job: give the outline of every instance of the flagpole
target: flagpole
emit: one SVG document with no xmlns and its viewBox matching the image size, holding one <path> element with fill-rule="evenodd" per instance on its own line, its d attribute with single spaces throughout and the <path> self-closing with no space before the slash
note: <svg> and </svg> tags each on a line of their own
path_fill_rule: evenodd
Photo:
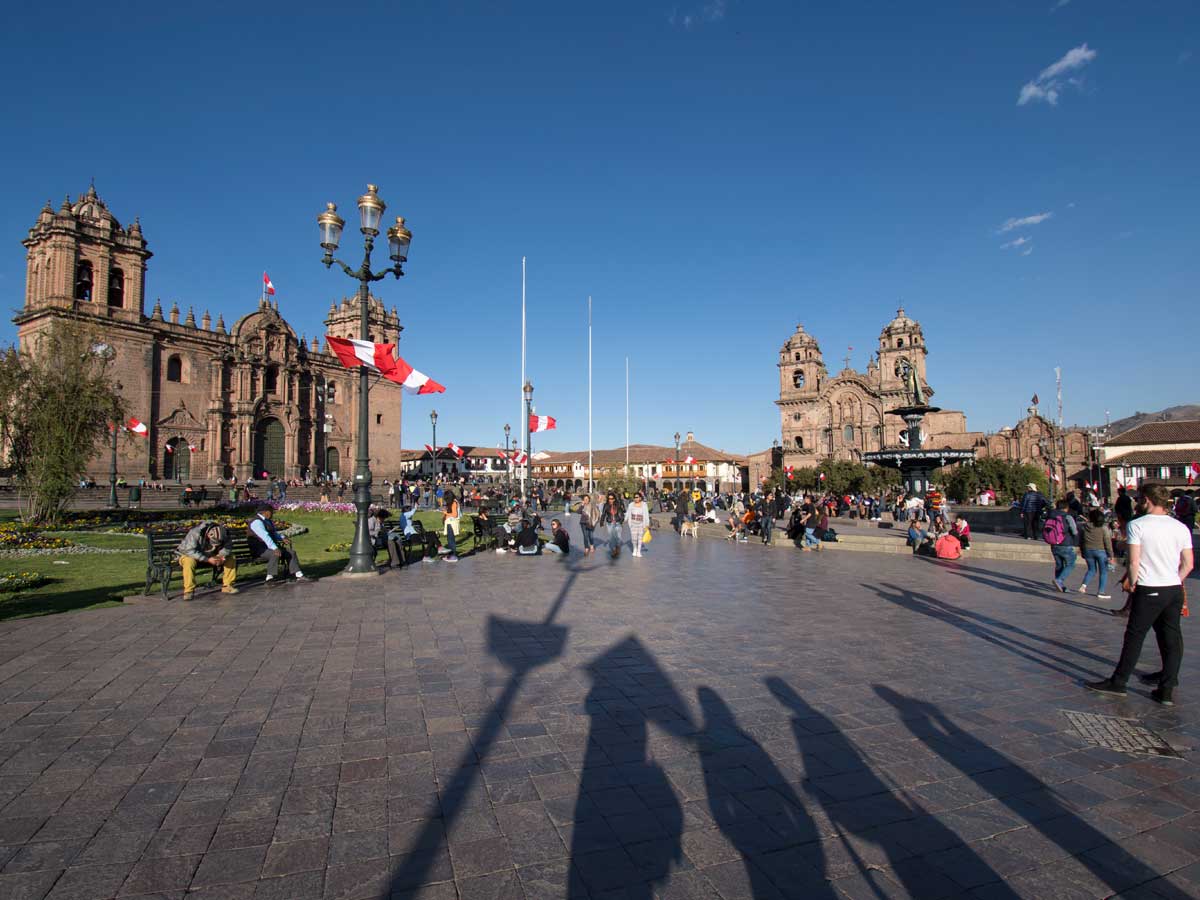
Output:
<svg viewBox="0 0 1200 900">
<path fill-rule="evenodd" d="M 588 490 L 589 494 L 594 490 L 593 477 L 593 443 L 592 420 L 592 298 L 589 294 L 588 301 Z"/>
<path fill-rule="evenodd" d="M 630 429 L 629 424 L 630 420 L 629 409 L 629 359 L 627 355 L 625 360 L 626 380 L 625 390 L 626 410 L 626 431 L 625 454 L 625 477 L 629 478 L 629 443 Z"/>
<path fill-rule="evenodd" d="M 519 404 L 523 438 L 522 445 L 527 447 L 529 443 L 529 429 L 528 416 L 524 396 L 524 386 L 526 382 L 526 353 L 527 349 L 526 338 L 526 257 L 522 255 L 521 308 L 521 377 L 519 387 Z M 520 477 L 522 497 L 527 497 L 526 471 L 528 467 L 522 467 L 520 471 Z"/>
</svg>

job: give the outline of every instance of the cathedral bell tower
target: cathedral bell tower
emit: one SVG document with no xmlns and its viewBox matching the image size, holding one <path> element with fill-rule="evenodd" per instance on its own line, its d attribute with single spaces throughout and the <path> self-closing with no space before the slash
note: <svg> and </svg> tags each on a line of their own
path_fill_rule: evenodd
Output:
<svg viewBox="0 0 1200 900">
<path fill-rule="evenodd" d="M 34 324 L 45 312 L 66 311 L 121 321 L 138 322 L 143 318 L 144 280 L 147 259 L 151 258 L 138 221 L 124 229 L 92 186 L 72 204 L 68 196 L 56 212 L 47 201 L 23 243 L 27 251 L 27 275 L 24 307 L 15 319 L 19 325 Z"/>
<path fill-rule="evenodd" d="M 888 409 L 907 403 L 906 385 L 900 365 L 902 359 L 908 359 L 916 370 L 917 376 L 927 399 L 933 393 L 926 380 L 926 346 L 920 324 L 907 316 L 902 307 L 897 310 L 896 317 L 882 329 L 879 340 L 878 365 L 879 391 Z"/>
<path fill-rule="evenodd" d="M 348 339 L 360 339 L 361 330 L 359 302 L 357 296 L 343 299 L 340 304 L 331 304 L 325 323 L 327 335 Z M 398 343 L 403 329 L 399 322 L 399 318 L 395 308 L 388 312 L 379 298 L 370 295 L 368 299 L 368 322 L 369 340 L 375 343 Z"/>
<path fill-rule="evenodd" d="M 803 325 L 798 325 L 796 331 L 783 345 L 779 353 L 780 393 L 776 404 L 780 407 L 782 439 L 787 450 L 804 450 L 816 447 L 814 433 L 807 415 L 815 404 L 827 379 L 827 372 L 817 340 L 804 331 Z"/>
</svg>

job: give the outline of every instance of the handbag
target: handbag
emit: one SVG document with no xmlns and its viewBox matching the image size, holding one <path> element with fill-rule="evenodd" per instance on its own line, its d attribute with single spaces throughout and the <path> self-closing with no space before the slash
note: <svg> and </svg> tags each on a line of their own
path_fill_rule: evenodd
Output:
<svg viewBox="0 0 1200 900">
<path fill-rule="evenodd" d="M 651 543 L 652 539 L 652 535 L 650 529 L 646 529 L 643 533 L 641 540 L 643 545 Z"/>
</svg>

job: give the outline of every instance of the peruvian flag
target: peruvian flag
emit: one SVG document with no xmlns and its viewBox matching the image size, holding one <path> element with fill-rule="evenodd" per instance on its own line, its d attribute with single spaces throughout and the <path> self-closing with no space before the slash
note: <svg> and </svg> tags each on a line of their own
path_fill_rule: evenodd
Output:
<svg viewBox="0 0 1200 900">
<path fill-rule="evenodd" d="M 144 437 L 148 436 L 148 427 L 138 419 L 134 418 L 130 418 L 126 424 L 126 428 L 130 431 Z"/>
<path fill-rule="evenodd" d="M 189 452 L 193 453 L 197 452 L 197 447 L 193 444 L 189 442 L 188 445 Z"/>
<path fill-rule="evenodd" d="M 165 447 L 165 451 L 169 454 L 173 454 L 175 451 L 174 445 L 168 444 Z"/>
<path fill-rule="evenodd" d="M 784 467 L 785 474 L 788 480 L 792 480 L 794 476 L 793 473 L 794 468 L 791 464 Z"/>
<path fill-rule="evenodd" d="M 684 464 L 690 465 L 695 463 L 695 459 L 693 456 L 690 455 L 685 457 Z"/>
<path fill-rule="evenodd" d="M 1200 478 L 1200 463 L 1196 462 L 1192 462 L 1188 468 L 1187 481 L 1188 484 L 1192 484 L 1197 478 Z"/>
<path fill-rule="evenodd" d="M 508 460 L 508 455 L 505 450 L 498 446 L 497 449 L 499 458 L 503 460 Z"/>
<path fill-rule="evenodd" d="M 825 473 L 821 472 L 820 474 L 819 472 L 819 481 L 824 481 L 826 477 Z"/>
<path fill-rule="evenodd" d="M 365 366 L 385 374 L 393 370 L 395 363 L 393 353 L 395 348 L 394 344 L 388 343 L 381 344 L 355 339 L 344 339 L 326 335 L 326 340 L 344 367 L 349 368 Z"/>
<path fill-rule="evenodd" d="M 396 358 L 390 370 L 383 370 L 384 378 L 399 384 L 410 393 L 421 394 L 441 393 L 445 391 L 445 387 L 434 381 L 428 376 L 416 370 L 402 358 Z"/>
<path fill-rule="evenodd" d="M 531 433 L 538 433 L 556 428 L 556 421 L 555 417 L 545 416 L 530 415 L 529 420 L 529 429 Z"/>
<path fill-rule="evenodd" d="M 268 295 L 275 295 L 275 289 L 273 283 L 266 272 L 264 270 L 263 277 L 263 285 L 264 293 Z"/>
<path fill-rule="evenodd" d="M 513 459 L 516 464 L 521 465 L 528 461 L 528 455 L 523 451 L 516 454 Z"/>
<path fill-rule="evenodd" d="M 464 456 L 464 451 L 452 442 L 448 442 L 447 447 L 450 450 L 460 459 Z"/>
<path fill-rule="evenodd" d="M 425 448 L 430 454 L 434 454 L 435 452 L 434 447 L 429 444 L 425 444 Z"/>
</svg>

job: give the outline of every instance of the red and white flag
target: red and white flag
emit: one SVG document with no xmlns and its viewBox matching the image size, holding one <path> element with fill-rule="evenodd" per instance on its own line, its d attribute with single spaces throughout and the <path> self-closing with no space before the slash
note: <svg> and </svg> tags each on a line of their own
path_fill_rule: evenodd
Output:
<svg viewBox="0 0 1200 900">
<path fill-rule="evenodd" d="M 695 463 L 694 457 L 689 455 L 684 458 L 684 464 L 690 465 Z"/>
<path fill-rule="evenodd" d="M 452 442 L 448 442 L 447 446 L 446 444 L 447 449 L 451 450 L 457 457 L 461 459 L 464 455 L 464 451 L 459 447 Z"/>
<path fill-rule="evenodd" d="M 144 437 L 148 436 L 148 427 L 138 419 L 134 418 L 130 418 L 127 422 L 125 427 L 130 431 Z"/>
<path fill-rule="evenodd" d="M 175 451 L 174 445 L 168 444 L 165 447 L 165 451 L 169 454 L 173 454 Z"/>
<path fill-rule="evenodd" d="M 384 378 L 399 384 L 406 390 L 412 393 L 421 394 L 441 393 L 445 391 L 445 387 L 434 381 L 428 376 L 416 370 L 402 358 L 395 358 L 392 369 L 383 372 Z"/>
<path fill-rule="evenodd" d="M 193 453 L 197 452 L 198 448 L 193 444 L 189 442 L 188 446 L 189 452 Z"/>
<path fill-rule="evenodd" d="M 500 459 L 504 460 L 508 460 L 508 455 L 506 451 L 498 446 L 497 447 L 498 455 Z"/>
<path fill-rule="evenodd" d="M 556 421 L 555 417 L 545 416 L 530 415 L 529 420 L 529 429 L 531 433 L 538 433 L 556 428 Z"/>
<path fill-rule="evenodd" d="M 513 460 L 516 464 L 521 465 L 528 461 L 528 456 L 525 452 L 521 451 L 516 454 L 513 458 Z"/>
<path fill-rule="evenodd" d="M 791 464 L 784 467 L 785 474 L 788 480 L 793 480 L 794 476 L 793 472 L 794 468 Z"/>
<path fill-rule="evenodd" d="M 425 449 L 431 454 L 435 453 L 434 447 L 429 444 L 425 444 Z"/>
<path fill-rule="evenodd" d="M 1193 462 L 1189 465 L 1187 478 L 1188 484 L 1192 484 L 1197 478 L 1200 478 L 1200 463 L 1196 462 Z"/>
<path fill-rule="evenodd" d="M 383 344 L 360 340 L 339 338 L 327 335 L 326 339 L 330 347 L 345 368 L 354 368 L 365 366 L 385 374 L 393 369 L 395 362 L 393 354 L 395 348 L 394 344 L 388 343 Z"/>
<path fill-rule="evenodd" d="M 273 283 L 266 272 L 264 270 L 263 277 L 263 290 L 266 295 L 275 295 L 275 289 Z"/>
<path fill-rule="evenodd" d="M 820 474 L 819 472 L 819 481 L 824 481 L 826 477 L 825 473 L 821 472 Z"/>
</svg>

